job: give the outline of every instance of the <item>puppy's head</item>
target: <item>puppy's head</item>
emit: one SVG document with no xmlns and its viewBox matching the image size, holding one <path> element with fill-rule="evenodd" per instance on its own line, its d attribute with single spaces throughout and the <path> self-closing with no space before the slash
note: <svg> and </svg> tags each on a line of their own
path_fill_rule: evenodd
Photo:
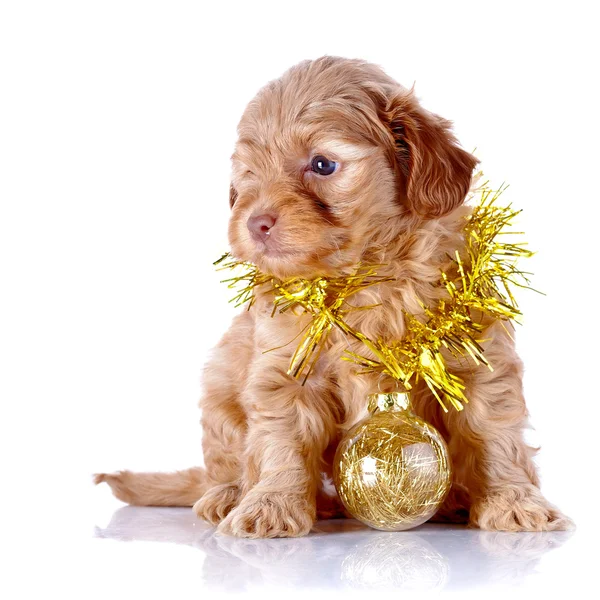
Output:
<svg viewBox="0 0 600 600">
<path fill-rule="evenodd" d="M 239 138 L 232 158 L 233 168 L 230 193 L 231 215 L 229 235 L 232 252 L 237 258 L 253 262 L 265 271 L 280 277 L 293 276 L 334 275 L 357 263 L 372 245 L 385 246 L 410 223 L 443 216 L 461 205 L 467 193 L 476 159 L 458 146 L 447 121 L 422 109 L 411 91 L 404 89 L 377 67 L 361 61 L 326 57 L 301 63 L 261 90 L 248 106 L 238 126 Z"/>
</svg>

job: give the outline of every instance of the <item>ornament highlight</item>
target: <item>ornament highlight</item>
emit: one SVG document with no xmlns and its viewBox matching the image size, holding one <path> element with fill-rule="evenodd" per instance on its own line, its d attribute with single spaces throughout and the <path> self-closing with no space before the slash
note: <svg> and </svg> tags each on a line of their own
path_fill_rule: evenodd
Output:
<svg viewBox="0 0 600 600">
<path fill-rule="evenodd" d="M 437 430 L 416 416 L 411 410 L 409 394 L 395 392 L 369 395 L 369 416 L 349 430 L 338 446 L 334 460 L 333 480 L 339 496 L 345 507 L 352 516 L 373 528 L 388 531 L 398 531 L 413 528 L 425 522 L 435 514 L 450 490 L 452 474 L 449 453 L 445 442 Z"/>
</svg>

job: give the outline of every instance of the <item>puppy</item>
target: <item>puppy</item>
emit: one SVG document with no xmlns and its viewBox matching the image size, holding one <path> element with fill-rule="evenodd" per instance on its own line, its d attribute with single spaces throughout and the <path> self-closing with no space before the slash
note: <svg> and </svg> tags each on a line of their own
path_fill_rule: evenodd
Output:
<svg viewBox="0 0 600 600">
<path fill-rule="evenodd" d="M 248 105 L 238 127 L 239 136 L 232 159 L 229 237 L 232 254 L 277 277 L 350 274 L 358 263 L 384 265 L 377 274 L 393 278 L 353 297 L 353 305 L 380 305 L 368 311 L 349 312 L 348 323 L 373 339 L 400 340 L 405 333 L 404 311 L 417 315 L 440 298 L 439 271 L 449 266 L 448 257 L 462 244 L 461 227 L 468 208 L 463 205 L 477 160 L 458 145 L 448 121 L 422 109 L 411 90 L 402 87 L 377 67 L 359 60 L 326 57 L 301 63 L 262 89 Z M 204 467 L 168 474 L 132 473 L 98 474 L 95 482 L 107 481 L 118 498 L 135 505 L 193 505 L 197 514 L 224 533 L 250 538 L 306 535 L 318 516 L 332 516 L 340 511 L 335 498 L 326 493 L 336 445 L 343 433 L 366 415 L 366 394 L 393 384 L 374 375 L 356 375 L 357 366 L 339 359 L 345 349 L 365 352 L 334 330 L 306 385 L 286 374 L 297 336 L 306 325 L 308 316 L 273 314 L 270 294 L 259 294 L 253 308 L 238 315 L 206 365 L 202 405 Z M 454 372 L 464 378 L 469 403 L 463 411 L 444 412 L 424 384 L 417 385 L 412 394 L 415 412 L 436 427 L 447 440 L 454 465 L 453 488 L 437 516 L 437 520 L 464 521 L 482 529 L 548 531 L 568 528 L 571 522 L 542 496 L 531 449 L 522 438 L 528 417 L 522 387 L 522 365 L 504 323 L 487 322 L 485 352 L 495 370 L 449 361 Z"/>
</svg>

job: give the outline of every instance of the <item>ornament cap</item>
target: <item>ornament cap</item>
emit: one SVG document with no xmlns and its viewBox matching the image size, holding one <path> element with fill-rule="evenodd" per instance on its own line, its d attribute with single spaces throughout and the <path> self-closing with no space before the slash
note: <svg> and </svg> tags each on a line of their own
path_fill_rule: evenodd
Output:
<svg viewBox="0 0 600 600">
<path fill-rule="evenodd" d="M 409 394 L 406 392 L 391 392 L 387 393 L 376 393 L 368 395 L 368 409 L 371 414 L 379 411 L 401 411 L 410 410 L 411 407 Z"/>
</svg>

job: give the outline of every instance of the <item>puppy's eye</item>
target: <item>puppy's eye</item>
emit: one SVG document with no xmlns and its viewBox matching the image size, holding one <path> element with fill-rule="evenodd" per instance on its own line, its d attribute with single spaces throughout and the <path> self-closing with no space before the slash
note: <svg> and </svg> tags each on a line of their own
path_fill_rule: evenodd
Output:
<svg viewBox="0 0 600 600">
<path fill-rule="evenodd" d="M 336 169 L 338 165 L 335 161 L 332 161 L 325 157 L 321 155 L 317 155 L 312 159 L 311 163 L 311 167 L 312 171 L 318 174 L 326 176 L 332 174 Z"/>
</svg>

